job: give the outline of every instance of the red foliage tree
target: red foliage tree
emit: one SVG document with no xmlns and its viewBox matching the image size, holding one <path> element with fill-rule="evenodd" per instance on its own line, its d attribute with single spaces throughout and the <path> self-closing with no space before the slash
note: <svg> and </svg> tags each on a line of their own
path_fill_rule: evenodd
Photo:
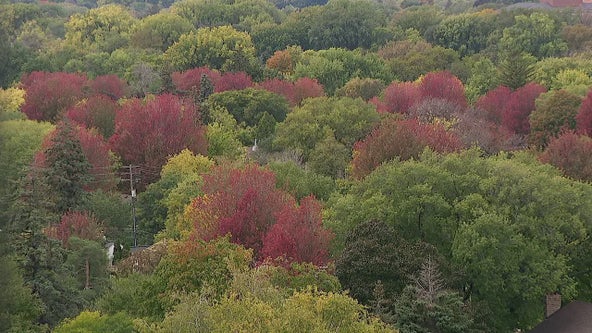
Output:
<svg viewBox="0 0 592 333">
<path fill-rule="evenodd" d="M 505 86 L 498 86 L 498 87 L 488 92 L 483 96 L 476 102 L 475 107 L 484 111 L 485 111 L 486 118 L 487 120 L 499 125 L 502 121 L 502 115 L 510 98 L 512 94 L 512 90 Z"/>
<path fill-rule="evenodd" d="M 418 157 L 425 147 L 429 147 L 436 152 L 443 153 L 457 151 L 463 148 L 463 142 L 453 133 L 447 131 L 441 124 L 421 124 L 415 119 L 404 120 L 400 121 L 392 118 L 387 118 L 362 141 L 357 142 L 354 147 L 353 159 L 352 164 L 353 168 L 352 172 L 354 177 L 361 178 L 365 176 L 371 172 L 382 163 L 396 157 L 405 160 Z"/>
<path fill-rule="evenodd" d="M 320 203 L 314 197 L 310 196 L 302 199 L 299 207 L 287 205 L 277 215 L 277 223 L 271 227 L 264 239 L 264 245 L 262 251 L 262 257 L 269 258 L 285 257 L 288 261 L 307 262 L 312 263 L 318 266 L 324 265 L 328 262 L 329 256 L 328 250 L 330 241 L 334 235 L 328 230 L 323 228 L 322 221 L 322 212 Z"/>
<path fill-rule="evenodd" d="M 261 82 L 257 86 L 263 89 L 283 96 L 287 99 L 291 106 L 294 106 L 298 104 L 295 98 L 294 84 L 288 81 L 275 78 Z"/>
<path fill-rule="evenodd" d="M 535 108 L 535 100 L 540 94 L 546 92 L 546 88 L 544 86 L 534 83 L 529 83 L 524 86 L 517 89 L 511 95 L 502 114 L 502 125 L 510 131 L 520 135 L 525 135 L 529 134 L 530 130 L 529 116 Z"/>
<path fill-rule="evenodd" d="M 370 102 L 376 105 L 379 113 L 407 113 L 413 105 L 415 105 L 420 99 L 421 93 L 418 85 L 412 82 L 393 82 L 385 89 L 382 101 L 377 98 L 370 99 Z"/>
<path fill-rule="evenodd" d="M 242 90 L 253 86 L 254 85 L 251 78 L 247 73 L 243 72 L 225 72 L 221 76 L 217 81 L 213 82 L 214 88 L 214 92 L 220 92 L 232 90 Z"/>
<path fill-rule="evenodd" d="M 75 122 L 88 128 L 96 128 L 105 138 L 109 138 L 113 134 L 116 111 L 119 107 L 116 101 L 104 95 L 96 95 L 85 100 L 70 108 L 65 114 L 65 117 Z"/>
<path fill-rule="evenodd" d="M 94 93 L 95 94 L 99 94 L 107 96 L 114 100 L 117 100 L 127 95 L 129 88 L 126 83 L 122 80 L 116 75 L 110 74 L 96 77 L 95 79 L 90 82 L 91 87 Z"/>
<path fill-rule="evenodd" d="M 448 71 L 442 71 L 440 72 L 431 72 L 425 75 L 421 81 L 419 88 L 421 93 L 422 99 L 433 98 L 445 99 L 464 107 L 466 107 L 467 103 L 464 86 L 459 79 Z"/>
<path fill-rule="evenodd" d="M 85 96 L 84 88 L 87 84 L 87 77 L 82 74 L 67 73 L 59 72 L 55 73 L 43 72 L 33 72 L 22 77 L 21 83 L 26 92 L 25 99 L 22 109 L 29 119 L 35 120 L 55 122 L 60 120 L 63 112 L 70 107 L 74 105 Z"/>
<path fill-rule="evenodd" d="M 77 126 L 74 128 L 76 137 L 80 143 L 84 155 L 91 166 L 88 173 L 91 178 L 88 184 L 83 187 L 87 191 L 92 191 L 100 189 L 104 191 L 109 191 L 113 189 L 117 186 L 117 178 L 113 168 L 109 146 L 101 135 L 94 130 L 90 130 L 82 126 Z M 43 139 L 42 148 L 35 156 L 33 166 L 38 169 L 42 169 L 47 167 L 46 162 L 45 153 L 52 145 L 54 141 L 53 138 L 58 134 L 57 128 Z"/>
<path fill-rule="evenodd" d="M 113 150 L 121 156 L 124 162 L 143 166 L 153 171 L 156 176 L 151 179 L 143 179 L 149 181 L 156 179 L 161 167 L 166 163 L 168 156 L 174 155 L 186 148 L 195 153 L 205 154 L 207 147 L 203 127 L 199 120 L 199 115 L 195 109 L 193 103 L 185 101 L 174 95 L 167 94 L 156 96 L 153 100 L 144 101 L 133 99 L 124 104 L 115 117 L 115 132 L 109 141 Z"/>
<path fill-rule="evenodd" d="M 309 98 L 325 96 L 324 87 L 315 79 L 304 77 L 300 78 L 294 82 L 294 100 L 296 105 L 300 105 L 303 100 Z"/>
<path fill-rule="evenodd" d="M 579 135 L 573 132 L 566 132 L 556 138 L 552 138 L 549 144 L 539 158 L 544 163 L 548 163 L 558 168 L 567 176 L 575 179 L 587 181 L 592 181 L 592 141 L 591 137 Z"/>
<path fill-rule="evenodd" d="M 588 92 L 588 93 L 585 99 L 583 100 L 576 117 L 577 131 L 588 136 L 592 136 L 592 90 Z"/>
<path fill-rule="evenodd" d="M 230 169 L 219 167 L 203 177 L 204 182 L 202 188 L 204 196 L 196 198 L 191 205 L 191 216 L 194 222 L 193 238 L 209 240 L 213 238 L 231 233 L 231 238 L 233 242 L 243 245 L 254 250 L 256 258 L 259 258 L 263 244 L 263 239 L 269 229 L 276 221 L 275 216 L 286 204 L 295 205 L 294 199 L 286 193 L 276 189 L 275 175 L 270 171 L 251 164 L 243 169 Z"/>
<path fill-rule="evenodd" d="M 64 247 L 68 247 L 68 240 L 73 236 L 84 239 L 93 240 L 98 241 L 102 239 L 103 234 L 102 225 L 93 215 L 86 211 L 81 212 L 79 211 L 71 211 L 64 214 L 61 218 L 60 222 L 45 229 L 45 233 L 48 237 L 56 239 L 61 241 Z"/>
<path fill-rule="evenodd" d="M 214 87 L 220 79 L 222 75 L 217 71 L 213 70 L 207 67 L 200 67 L 182 72 L 176 72 L 172 73 L 172 80 L 176 90 L 186 93 L 200 90 L 200 86 L 201 78 L 203 74 L 207 75 L 210 79 Z"/>
<path fill-rule="evenodd" d="M 258 86 L 268 91 L 284 96 L 292 106 L 300 105 L 303 100 L 307 98 L 324 96 L 324 91 L 322 86 L 316 80 L 308 78 L 299 78 L 295 83 L 275 78 L 258 83 Z"/>
</svg>

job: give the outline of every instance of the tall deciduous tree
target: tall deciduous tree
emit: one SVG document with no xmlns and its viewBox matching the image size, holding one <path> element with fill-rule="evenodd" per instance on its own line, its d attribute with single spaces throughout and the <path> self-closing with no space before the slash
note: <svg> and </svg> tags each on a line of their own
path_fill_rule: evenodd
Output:
<svg viewBox="0 0 592 333">
<path fill-rule="evenodd" d="M 33 72 L 28 75 L 24 76 L 21 81 L 23 87 L 26 91 L 25 99 L 25 103 L 22 107 L 22 111 L 27 115 L 29 119 L 56 122 L 60 120 L 63 112 L 83 98 L 85 94 L 83 89 L 87 82 L 86 76 L 80 74 L 62 73 Z"/>
<path fill-rule="evenodd" d="M 419 88 L 421 93 L 422 99 L 433 98 L 438 98 L 448 100 L 461 106 L 466 108 L 467 104 L 464 87 L 461 81 L 455 76 L 449 72 L 444 71 L 442 72 L 433 72 L 426 75 L 421 79 Z"/>
<path fill-rule="evenodd" d="M 583 100 L 577 114 L 576 119 L 576 126 L 578 131 L 588 136 L 592 136 L 592 92 L 591 90 Z"/>
<path fill-rule="evenodd" d="M 437 152 L 443 153 L 457 151 L 463 148 L 462 141 L 453 133 L 447 131 L 441 124 L 422 124 L 415 120 L 407 120 L 401 121 L 391 118 L 387 118 L 363 140 L 358 142 L 354 147 L 352 175 L 357 178 L 361 178 L 367 175 L 382 163 L 395 158 L 402 160 L 406 160 L 412 158 L 417 158 L 426 147 L 428 147 Z"/>
<path fill-rule="evenodd" d="M 503 126 L 512 132 L 521 135 L 527 135 L 530 131 L 529 115 L 535 110 L 535 100 L 547 90 L 542 86 L 534 83 L 530 83 L 514 91 L 507 102 L 501 116 L 502 126 Z"/>
<path fill-rule="evenodd" d="M 125 163 L 130 163 L 147 167 L 158 172 L 169 156 L 187 148 L 196 153 L 205 154 L 207 148 L 199 115 L 192 103 L 181 99 L 173 95 L 160 95 L 151 100 L 143 101 L 136 99 L 128 101 L 116 115 L 115 124 L 115 132 L 110 141 L 114 151 L 120 155 Z"/>
<path fill-rule="evenodd" d="M 265 236 L 263 241 L 262 256 L 271 258 L 284 257 L 291 261 L 312 263 L 319 266 L 326 265 L 329 258 L 329 243 L 333 234 L 322 226 L 321 204 L 314 197 L 310 196 L 303 199 L 298 207 L 287 205 L 276 215 L 277 221 Z"/>
<path fill-rule="evenodd" d="M 542 162 L 550 164 L 560 169 L 567 176 L 576 179 L 587 181 L 592 181 L 592 139 L 586 136 L 581 136 L 572 132 L 566 132 L 556 138 L 552 138 L 540 158 Z"/>
<path fill-rule="evenodd" d="M 581 98 L 565 90 L 552 91 L 543 95 L 537 99 L 536 107 L 529 117 L 531 129 L 529 137 L 529 143 L 540 149 L 546 147 L 552 138 L 558 136 L 562 130 L 574 130 L 576 126 L 576 118 L 581 102 Z"/>
</svg>

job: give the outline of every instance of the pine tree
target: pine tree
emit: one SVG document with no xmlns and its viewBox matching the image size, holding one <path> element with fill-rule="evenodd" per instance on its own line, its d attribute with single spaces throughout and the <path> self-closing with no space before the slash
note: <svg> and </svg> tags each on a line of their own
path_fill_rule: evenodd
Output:
<svg viewBox="0 0 592 333">
<path fill-rule="evenodd" d="M 510 88 L 514 90 L 523 86 L 531 80 L 534 70 L 532 66 L 536 60 L 532 56 L 518 52 L 510 52 L 500 64 L 499 69 L 499 84 Z"/>
<path fill-rule="evenodd" d="M 68 121 L 58 125 L 57 130 L 51 141 L 51 145 L 44 151 L 46 166 L 43 175 L 52 192 L 56 194 L 56 212 L 62 213 L 80 206 L 83 202 L 85 193 L 83 187 L 90 179 L 89 175 L 90 165 L 82 150 L 81 144 L 75 133 L 72 125 Z"/>
</svg>

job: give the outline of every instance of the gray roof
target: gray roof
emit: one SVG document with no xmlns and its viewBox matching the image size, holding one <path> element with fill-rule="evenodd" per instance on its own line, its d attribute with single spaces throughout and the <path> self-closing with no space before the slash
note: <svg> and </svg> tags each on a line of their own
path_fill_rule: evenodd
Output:
<svg viewBox="0 0 592 333">
<path fill-rule="evenodd" d="M 534 328 L 528 333 L 588 333 L 592 332 L 592 303 L 578 301 L 574 301 L 561 308 Z"/>
</svg>

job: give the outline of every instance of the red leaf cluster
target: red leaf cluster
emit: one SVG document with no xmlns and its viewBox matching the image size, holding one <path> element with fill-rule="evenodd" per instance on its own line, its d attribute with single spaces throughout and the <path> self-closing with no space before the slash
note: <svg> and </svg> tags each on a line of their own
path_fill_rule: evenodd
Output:
<svg viewBox="0 0 592 333">
<path fill-rule="evenodd" d="M 127 84 L 116 75 L 111 74 L 97 77 L 89 83 L 94 93 L 107 96 L 114 100 L 117 100 L 127 95 L 128 88 Z"/>
<path fill-rule="evenodd" d="M 211 81 L 214 87 L 214 92 L 221 92 L 231 90 L 242 90 L 253 86 L 252 78 L 246 72 L 227 72 L 222 74 L 219 72 L 206 67 L 200 67 L 182 72 L 174 72 L 172 75 L 172 80 L 176 90 L 184 93 L 197 92 L 201 89 L 200 84 L 201 78 L 203 74 L 207 75 Z"/>
<path fill-rule="evenodd" d="M 262 260 L 268 257 L 285 257 L 291 261 L 307 261 L 322 265 L 328 258 L 328 243 L 331 238 L 330 232 L 322 228 L 319 203 L 312 197 L 305 199 L 299 208 L 292 196 L 276 188 L 275 175 L 270 171 L 251 164 L 243 169 L 229 169 L 222 167 L 215 168 L 209 175 L 204 175 L 204 182 L 202 188 L 204 195 L 192 201 L 190 215 L 194 223 L 192 238 L 208 240 L 231 233 L 232 241 L 254 250 L 255 258 Z"/>
<path fill-rule="evenodd" d="M 254 85 L 251 78 L 247 73 L 243 72 L 227 72 L 222 74 L 219 80 L 215 82 L 213 82 L 214 86 L 214 93 L 222 92 L 232 90 L 242 90 L 253 86 Z"/>
<path fill-rule="evenodd" d="M 79 211 L 69 211 L 62 216 L 60 222 L 45 229 L 45 233 L 48 237 L 56 239 L 61 241 L 64 247 L 68 247 L 68 240 L 73 236 L 83 239 L 94 240 L 98 241 L 102 239 L 103 233 L 102 227 L 100 223 L 93 215 L 86 211 L 81 212 Z"/>
<path fill-rule="evenodd" d="M 459 79 L 448 71 L 441 71 L 439 72 L 431 72 L 425 75 L 421 81 L 419 86 L 422 99 L 431 98 L 435 98 L 448 100 L 463 107 L 467 107 L 467 103 L 464 86 Z"/>
<path fill-rule="evenodd" d="M 329 255 L 328 250 L 329 244 L 333 236 L 331 232 L 323 228 L 322 223 L 322 213 L 320 204 L 313 196 L 309 196 L 302 199 L 299 207 L 287 205 L 276 215 L 277 222 L 265 236 L 262 252 L 263 257 L 268 257 L 273 258 L 284 257 L 291 261 L 304 262 L 309 262 L 319 266 L 327 263 Z"/>
<path fill-rule="evenodd" d="M 199 120 L 199 115 L 192 103 L 181 99 L 174 95 L 166 94 L 157 96 L 153 100 L 144 101 L 137 99 L 132 99 L 122 106 L 115 119 L 115 132 L 109 141 L 113 150 L 120 155 L 125 163 L 140 165 L 152 170 L 156 170 L 156 174 L 166 162 L 168 157 L 178 153 L 186 147 L 194 153 L 205 154 L 207 146 L 203 127 Z M 145 182 L 151 179 L 144 179 Z"/>
<path fill-rule="evenodd" d="M 315 79 L 305 78 L 300 78 L 293 83 L 285 80 L 274 78 L 261 82 L 257 86 L 266 90 L 283 96 L 287 99 L 291 106 L 298 106 L 305 98 L 319 97 L 324 96 L 324 90 L 321 84 L 318 83 Z"/>
<path fill-rule="evenodd" d="M 384 162 L 392 159 L 398 156 L 402 160 L 406 160 L 412 158 L 417 158 L 424 148 L 428 147 L 437 152 L 442 153 L 457 151 L 463 148 L 463 142 L 453 133 L 447 131 L 441 124 L 422 124 L 417 119 L 399 120 L 391 118 L 387 118 L 362 141 L 357 142 L 354 147 L 353 159 L 352 164 L 353 168 L 352 172 L 354 177 L 361 178 L 369 174 L 377 167 Z"/>
<path fill-rule="evenodd" d="M 548 163 L 560 169 L 565 175 L 579 180 L 592 181 L 592 139 L 586 136 L 582 136 L 572 132 L 567 132 L 556 138 L 552 138 L 549 144 L 539 158 L 544 163 Z"/>
<path fill-rule="evenodd" d="M 65 110 L 74 105 L 85 96 L 84 89 L 87 84 L 87 78 L 84 74 L 79 74 L 59 72 L 54 73 L 44 72 L 33 72 L 22 77 L 21 83 L 26 92 L 25 99 L 22 109 L 29 119 L 35 120 L 56 122 L 60 120 L 62 114 Z"/>
<path fill-rule="evenodd" d="M 385 90 L 383 100 L 381 101 L 375 97 L 369 101 L 377 106 L 377 111 L 381 113 L 399 113 L 406 114 L 411 108 L 414 105 L 421 99 L 421 94 L 419 86 L 412 82 L 392 82 Z"/>
<path fill-rule="evenodd" d="M 535 99 L 542 93 L 547 92 L 544 86 L 534 83 L 529 83 L 512 92 L 509 88 L 500 86 L 495 89 L 490 91 L 476 102 L 476 106 L 486 111 L 489 120 L 501 125 L 512 133 L 523 135 L 529 134 L 530 130 L 529 116 L 535 108 Z"/>
<path fill-rule="evenodd" d="M 96 95 L 85 100 L 72 107 L 66 112 L 65 117 L 79 124 L 88 128 L 96 128 L 104 137 L 108 138 L 113 134 L 116 111 L 119 107 L 116 101 L 104 95 Z"/>
<path fill-rule="evenodd" d="M 576 117 L 577 131 L 588 136 L 592 136 L 592 89 L 583 100 Z"/>
</svg>

